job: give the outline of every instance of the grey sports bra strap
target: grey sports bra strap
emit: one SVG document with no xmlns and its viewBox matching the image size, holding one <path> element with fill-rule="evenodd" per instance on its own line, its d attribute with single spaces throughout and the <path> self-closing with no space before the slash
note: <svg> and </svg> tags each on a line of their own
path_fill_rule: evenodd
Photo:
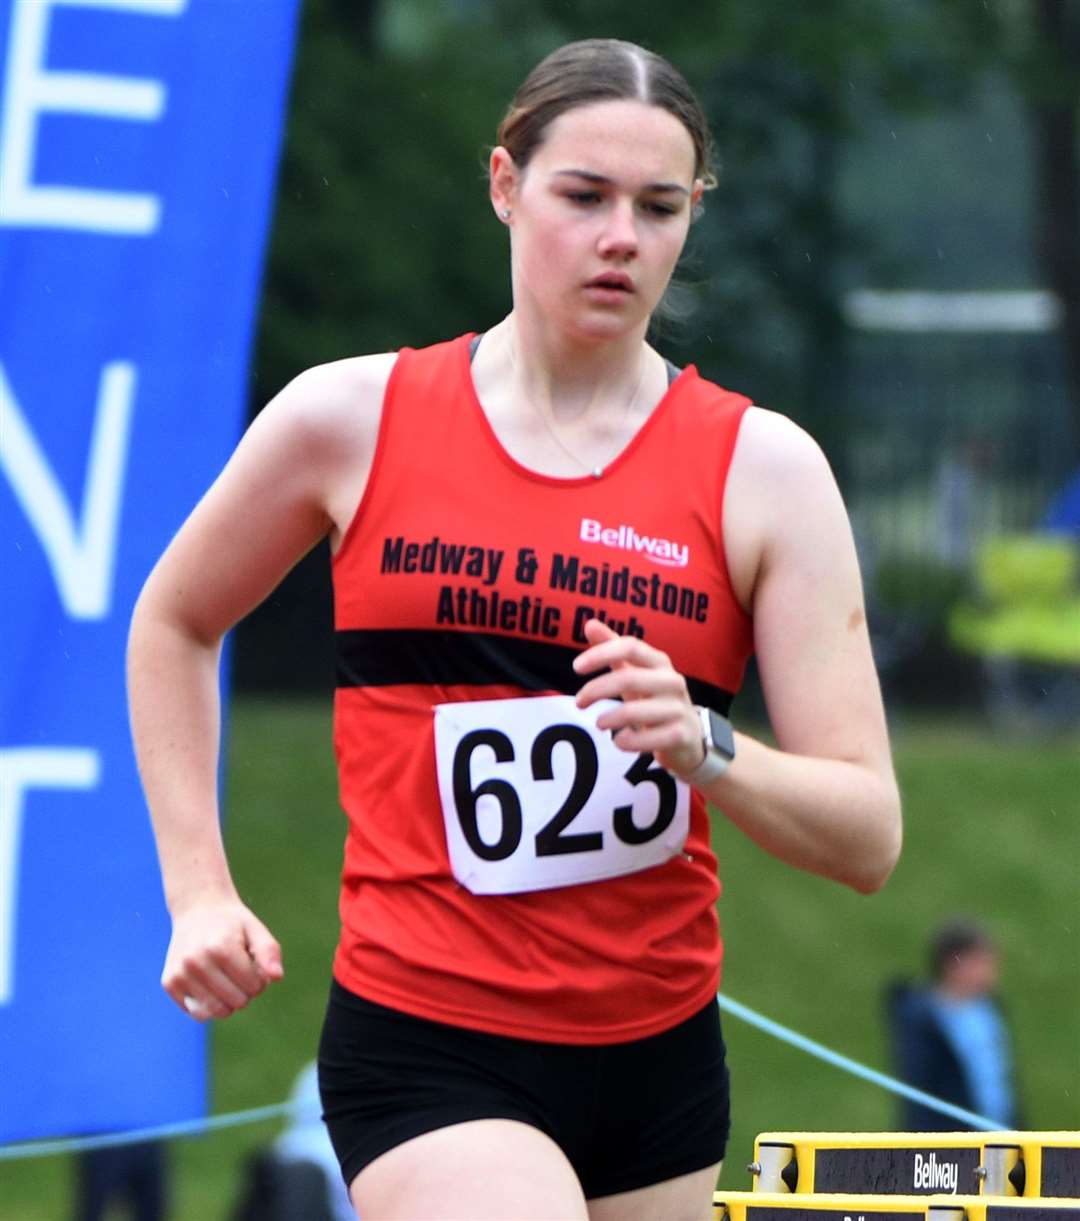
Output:
<svg viewBox="0 0 1080 1221">
<path fill-rule="evenodd" d="M 680 375 L 682 370 L 671 362 L 665 358 L 665 364 L 667 371 L 669 387 Z M 483 336 L 483 333 L 475 335 L 470 341 L 469 346 L 469 359 L 471 363 L 475 357 L 476 352 Z"/>
</svg>

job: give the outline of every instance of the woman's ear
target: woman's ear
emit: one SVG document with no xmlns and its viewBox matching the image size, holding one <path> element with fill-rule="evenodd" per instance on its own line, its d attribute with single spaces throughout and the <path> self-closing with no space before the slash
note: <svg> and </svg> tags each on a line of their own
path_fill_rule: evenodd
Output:
<svg viewBox="0 0 1080 1221">
<path fill-rule="evenodd" d="M 691 220 L 697 220 L 704 212 L 704 201 L 705 184 L 704 180 L 700 178 L 696 178 L 693 183 L 691 190 L 690 202 L 691 212 Z"/>
<path fill-rule="evenodd" d="M 497 146 L 492 150 L 489 161 L 489 192 L 492 205 L 498 217 L 504 224 L 512 218 L 519 178 L 519 174 L 517 166 L 507 149 L 502 146 Z"/>
</svg>

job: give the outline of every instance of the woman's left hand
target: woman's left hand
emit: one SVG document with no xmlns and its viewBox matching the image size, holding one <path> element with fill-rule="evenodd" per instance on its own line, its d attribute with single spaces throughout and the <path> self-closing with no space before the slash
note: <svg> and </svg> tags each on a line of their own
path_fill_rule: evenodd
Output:
<svg viewBox="0 0 1080 1221">
<path fill-rule="evenodd" d="M 583 628 L 590 645 L 573 661 L 573 668 L 580 676 L 600 672 L 584 684 L 576 696 L 578 707 L 585 708 L 602 699 L 622 700 L 618 707 L 606 710 L 597 719 L 598 729 L 611 731 L 617 747 L 632 754 L 651 753 L 662 767 L 676 776 L 684 776 L 695 770 L 704 760 L 704 746 L 700 718 L 690 698 L 684 677 L 675 670 L 668 655 L 634 636 L 620 636 L 598 619 L 590 619 Z"/>
</svg>

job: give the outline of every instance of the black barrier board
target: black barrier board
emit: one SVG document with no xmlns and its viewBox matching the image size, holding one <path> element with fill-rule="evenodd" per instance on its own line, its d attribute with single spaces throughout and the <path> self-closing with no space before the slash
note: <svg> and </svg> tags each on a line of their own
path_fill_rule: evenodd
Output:
<svg viewBox="0 0 1080 1221">
<path fill-rule="evenodd" d="M 1080 1146 L 1065 1147 L 1051 1146 L 1043 1146 L 1041 1151 L 1042 1165 L 1040 1189 L 1043 1196 L 1080 1198 Z"/>
<path fill-rule="evenodd" d="M 814 1191 L 822 1193 L 834 1192 L 854 1194 L 923 1195 L 978 1194 L 979 1184 L 975 1172 L 980 1163 L 980 1149 L 975 1147 L 928 1146 L 922 1147 L 881 1147 L 820 1148 L 816 1150 L 814 1168 Z"/>
<path fill-rule="evenodd" d="M 1080 1221 L 1080 1207 L 1046 1207 L 1034 1202 L 1031 1206 L 1007 1205 L 988 1205 L 986 1211 L 986 1221 Z"/>
<path fill-rule="evenodd" d="M 781 1207 L 748 1205 L 746 1209 L 746 1221 L 820 1221 L 824 1218 L 834 1221 L 840 1216 L 846 1221 L 925 1221 L 925 1213 L 909 1211 L 889 1211 L 855 1208 L 848 1211 L 834 1204 L 830 1207 Z"/>
</svg>

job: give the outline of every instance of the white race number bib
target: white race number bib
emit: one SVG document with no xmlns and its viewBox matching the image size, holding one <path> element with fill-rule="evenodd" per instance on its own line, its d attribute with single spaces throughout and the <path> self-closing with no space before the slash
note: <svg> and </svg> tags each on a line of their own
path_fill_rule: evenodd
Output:
<svg viewBox="0 0 1080 1221">
<path fill-rule="evenodd" d="M 571 696 L 560 695 L 440 704 L 433 709 L 437 775 L 452 872 L 461 884 L 474 894 L 510 894 L 565 886 L 624 875 L 664 863 L 682 850 L 689 828 L 690 788 L 660 767 L 649 755 L 631 755 L 615 746 L 610 733 L 596 728 L 596 717 L 616 704 L 604 700 L 582 711 Z"/>
</svg>

